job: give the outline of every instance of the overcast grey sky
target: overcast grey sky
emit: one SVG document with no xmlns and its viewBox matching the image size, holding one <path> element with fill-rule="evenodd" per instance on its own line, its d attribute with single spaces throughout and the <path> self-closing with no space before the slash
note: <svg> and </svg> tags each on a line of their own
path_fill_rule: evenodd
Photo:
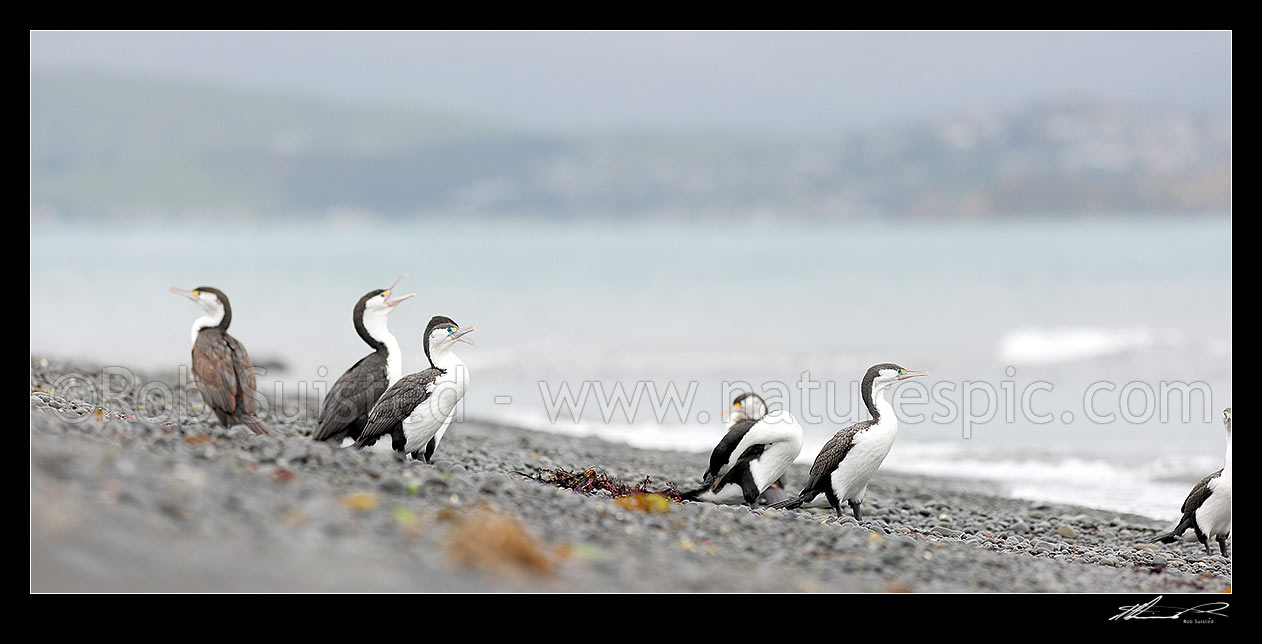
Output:
<svg viewBox="0 0 1262 644">
<path fill-rule="evenodd" d="M 502 121 L 548 129 L 697 128 L 841 132 L 896 121 L 940 118 L 972 110 L 1004 109 L 1048 98 L 1102 98 L 1140 104 L 1228 112 L 1231 95 L 1231 32 L 697 32 L 693 31 L 617 32 L 566 31 L 496 32 L 30 32 L 31 71 L 53 68 L 82 68 L 214 82 L 221 85 L 292 90 L 343 100 L 432 107 L 483 115 Z"/>
</svg>

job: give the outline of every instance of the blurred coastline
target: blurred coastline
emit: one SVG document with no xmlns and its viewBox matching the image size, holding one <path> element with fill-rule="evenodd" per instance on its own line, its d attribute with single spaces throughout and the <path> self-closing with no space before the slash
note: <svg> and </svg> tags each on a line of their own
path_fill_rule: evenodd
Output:
<svg viewBox="0 0 1262 644">
<path fill-rule="evenodd" d="M 1022 108 L 964 113 L 850 134 L 803 139 L 759 131 L 547 133 L 431 110 L 359 106 L 290 94 L 82 72 L 31 72 L 31 220 L 164 218 L 184 221 L 231 216 L 250 220 L 301 213 L 303 217 L 335 221 L 371 214 L 402 220 L 458 217 L 599 222 L 646 220 L 779 223 L 788 218 L 817 223 L 872 218 L 940 218 L 1217 213 L 1230 211 L 1231 159 L 1230 114 L 1087 100 L 1035 101 Z"/>
</svg>

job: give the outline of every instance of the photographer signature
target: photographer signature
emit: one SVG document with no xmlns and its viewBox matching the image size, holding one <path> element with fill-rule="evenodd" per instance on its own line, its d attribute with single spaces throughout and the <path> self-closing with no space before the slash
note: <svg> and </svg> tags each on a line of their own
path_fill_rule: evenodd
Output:
<svg viewBox="0 0 1262 644">
<path fill-rule="evenodd" d="M 1122 612 L 1110 618 L 1109 621 L 1117 620 L 1146 619 L 1178 619 L 1189 613 L 1195 613 L 1205 615 L 1227 617 L 1226 613 L 1220 612 L 1228 607 L 1228 602 L 1210 602 L 1190 608 L 1182 609 L 1170 607 L 1160 607 L 1156 606 L 1163 596 L 1159 596 L 1147 603 L 1120 607 Z"/>
</svg>

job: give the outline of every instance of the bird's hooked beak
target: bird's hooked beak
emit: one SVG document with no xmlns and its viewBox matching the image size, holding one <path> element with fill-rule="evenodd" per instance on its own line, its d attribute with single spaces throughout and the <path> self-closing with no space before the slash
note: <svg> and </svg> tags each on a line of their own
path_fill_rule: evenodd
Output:
<svg viewBox="0 0 1262 644">
<path fill-rule="evenodd" d="M 413 297 L 415 297 L 415 293 L 408 294 L 396 297 L 387 297 L 384 303 L 387 307 L 392 308 L 404 301 Z M 389 295 L 391 291 L 387 290 L 384 294 Z"/>
<path fill-rule="evenodd" d="M 711 493 L 715 493 L 718 488 L 723 481 L 723 477 L 715 477 L 715 479 L 712 483 L 709 490 Z"/>
<path fill-rule="evenodd" d="M 905 380 L 913 377 L 924 376 L 930 375 L 925 371 L 909 371 L 904 374 L 898 376 L 897 379 L 899 381 Z"/>
<path fill-rule="evenodd" d="M 464 337 L 476 330 L 476 327 L 472 326 L 458 328 L 454 333 L 448 335 L 447 340 L 453 344 L 456 342 L 465 342 L 471 346 L 475 345 L 472 339 Z"/>
<path fill-rule="evenodd" d="M 408 277 L 407 273 L 402 273 L 390 287 L 383 292 L 388 298 L 384 300 L 384 304 L 389 308 L 393 308 L 403 301 L 415 296 L 415 293 L 400 296 L 392 298 L 388 297 L 397 287 L 400 282 L 406 277 Z"/>
<path fill-rule="evenodd" d="M 170 292 L 186 297 L 192 301 L 200 303 L 200 299 L 196 290 L 191 291 L 187 291 L 174 287 L 170 287 Z"/>
<path fill-rule="evenodd" d="M 389 292 L 395 290 L 397 286 L 402 280 L 408 276 L 406 273 L 402 273 L 396 280 L 396 282 L 391 285 L 386 291 Z"/>
</svg>

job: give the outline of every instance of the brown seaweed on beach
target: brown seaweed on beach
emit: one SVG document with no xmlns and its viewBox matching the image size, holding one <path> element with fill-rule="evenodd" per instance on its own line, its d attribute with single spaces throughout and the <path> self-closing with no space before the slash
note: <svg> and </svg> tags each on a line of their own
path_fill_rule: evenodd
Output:
<svg viewBox="0 0 1262 644">
<path fill-rule="evenodd" d="M 682 495 L 672 484 L 666 483 L 664 488 L 655 490 L 650 488 L 651 476 L 645 476 L 643 481 L 635 485 L 628 485 L 594 468 L 579 472 L 572 471 L 561 468 L 541 468 L 534 474 L 519 472 L 514 473 L 533 480 L 578 492 L 591 495 L 602 491 L 615 498 L 636 495 L 657 494 L 675 503 L 683 502 Z"/>
</svg>

